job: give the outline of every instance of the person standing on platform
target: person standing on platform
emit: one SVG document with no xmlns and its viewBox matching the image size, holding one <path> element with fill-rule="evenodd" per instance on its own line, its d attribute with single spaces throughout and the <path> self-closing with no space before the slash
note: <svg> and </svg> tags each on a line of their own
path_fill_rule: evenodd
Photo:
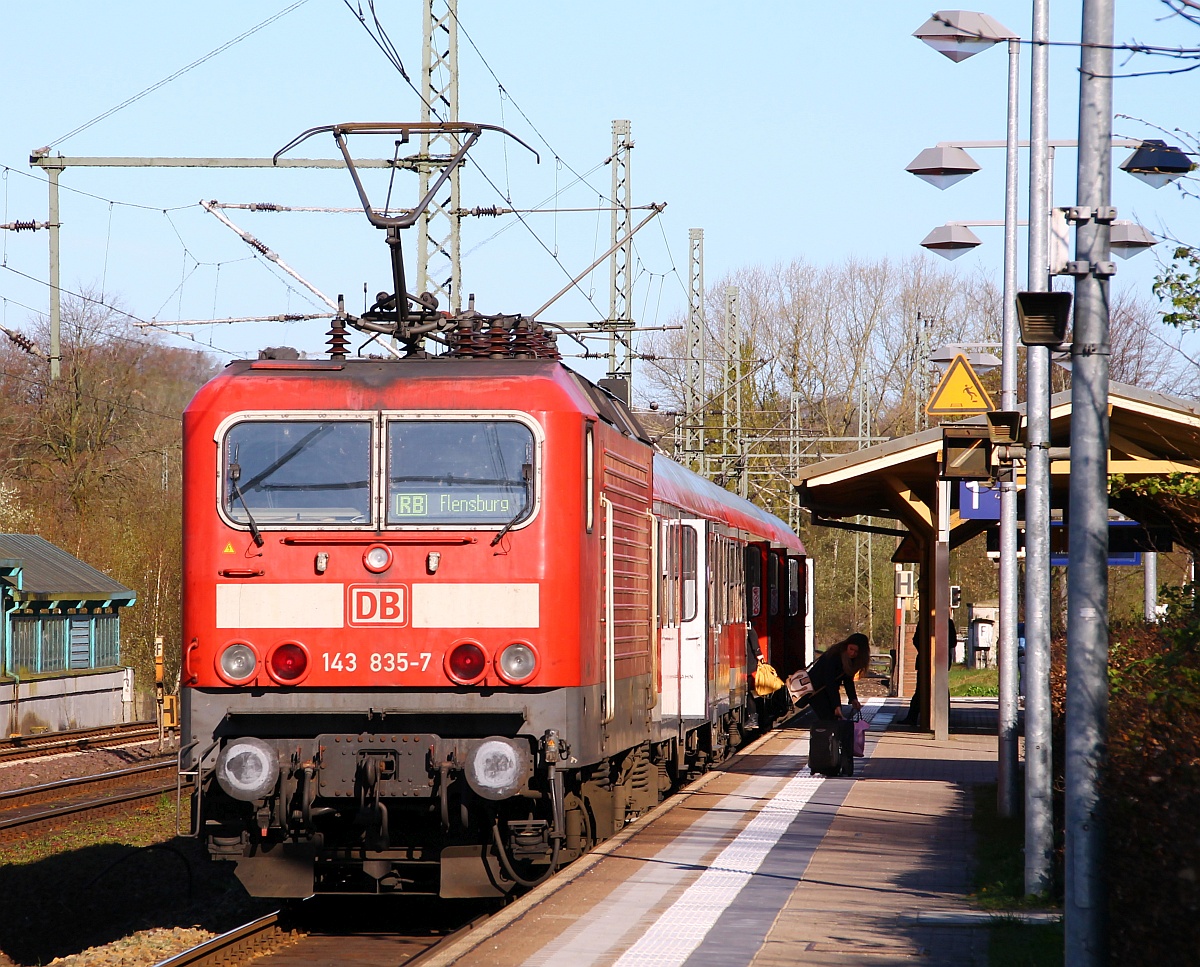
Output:
<svg viewBox="0 0 1200 967">
<path fill-rule="evenodd" d="M 842 719 L 839 688 L 844 687 L 847 698 L 856 711 L 861 710 L 854 683 L 855 675 L 868 666 L 870 653 L 868 636 L 855 632 L 845 639 L 831 646 L 819 656 L 809 670 L 809 677 L 814 689 L 809 702 L 820 720 Z"/>
</svg>

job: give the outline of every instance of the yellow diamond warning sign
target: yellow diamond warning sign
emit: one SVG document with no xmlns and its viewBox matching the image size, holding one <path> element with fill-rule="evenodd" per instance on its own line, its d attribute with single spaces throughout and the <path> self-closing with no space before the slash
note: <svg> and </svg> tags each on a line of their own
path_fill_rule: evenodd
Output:
<svg viewBox="0 0 1200 967">
<path fill-rule="evenodd" d="M 994 410 L 995 406 L 971 366 L 962 354 L 957 354 L 954 358 L 926 406 L 926 413 L 931 416 L 984 413 Z"/>
</svg>

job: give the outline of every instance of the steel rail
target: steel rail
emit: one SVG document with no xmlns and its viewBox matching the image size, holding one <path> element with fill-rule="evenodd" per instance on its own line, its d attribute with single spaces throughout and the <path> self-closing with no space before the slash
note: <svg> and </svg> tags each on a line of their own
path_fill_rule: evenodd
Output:
<svg viewBox="0 0 1200 967">
<path fill-rule="evenodd" d="M 246 962 L 277 947 L 280 941 L 299 939 L 298 931 L 280 925 L 280 911 L 276 911 L 210 939 L 158 963 L 154 967 L 196 967 L 219 964 L 223 967 L 229 967 Z"/>
<path fill-rule="evenodd" d="M 122 745 L 145 738 L 158 737 L 157 726 L 153 721 L 128 723 L 122 726 L 64 731 L 25 736 L 12 736 L 0 741 L 0 761 L 95 747 L 100 745 L 109 746 Z"/>
<path fill-rule="evenodd" d="M 0 841 L 10 841 L 28 835 L 32 829 L 53 823 L 64 818 L 89 813 L 98 815 L 110 814 L 117 808 L 175 792 L 177 779 L 173 761 L 146 764 L 97 776 L 72 779 L 0 793 L 0 804 L 4 804 L 7 815 L 0 815 Z M 24 807 L 71 790 L 122 785 L 143 776 L 151 777 L 158 772 L 170 773 L 170 781 L 163 780 L 113 791 L 97 796 L 65 802 L 35 811 L 27 811 Z"/>
</svg>

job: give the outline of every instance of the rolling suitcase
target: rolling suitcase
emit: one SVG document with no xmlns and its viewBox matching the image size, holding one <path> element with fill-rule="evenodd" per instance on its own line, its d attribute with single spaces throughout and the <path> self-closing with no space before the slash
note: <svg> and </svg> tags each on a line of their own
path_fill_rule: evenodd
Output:
<svg viewBox="0 0 1200 967">
<path fill-rule="evenodd" d="M 852 776 L 854 771 L 853 743 L 854 739 L 853 722 L 845 720 L 821 721 L 811 727 L 810 734 L 810 743 L 809 766 L 812 773 L 818 773 L 828 776 Z"/>
</svg>

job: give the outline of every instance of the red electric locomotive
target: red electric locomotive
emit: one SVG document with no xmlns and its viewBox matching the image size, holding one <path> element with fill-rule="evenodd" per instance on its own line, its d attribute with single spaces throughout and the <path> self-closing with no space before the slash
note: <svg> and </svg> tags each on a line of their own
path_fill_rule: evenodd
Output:
<svg viewBox="0 0 1200 967">
<path fill-rule="evenodd" d="M 238 876 L 251 894 L 281 897 L 337 892 L 494 896 L 535 883 L 656 804 L 675 781 L 701 771 L 736 747 L 757 710 L 748 684 L 759 652 L 785 673 L 805 662 L 806 569 L 802 544 L 783 522 L 663 457 L 625 404 L 565 367 L 541 326 L 515 317 L 435 316 L 428 298 L 377 303 L 374 316 L 334 321 L 331 359 L 235 362 L 197 393 L 184 415 L 183 773 L 195 778 L 193 821 L 213 857 L 236 861 Z M 344 323 L 378 332 L 389 312 L 412 358 L 348 359 Z M 430 332 L 442 333 L 446 352 L 431 358 L 415 347 Z"/>
</svg>

